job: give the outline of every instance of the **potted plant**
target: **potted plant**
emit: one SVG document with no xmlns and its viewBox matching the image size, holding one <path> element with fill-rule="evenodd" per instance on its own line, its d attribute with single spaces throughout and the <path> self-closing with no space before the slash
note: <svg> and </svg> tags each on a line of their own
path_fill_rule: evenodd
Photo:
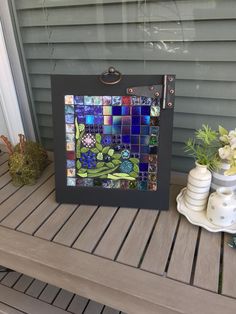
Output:
<svg viewBox="0 0 236 314">
<path fill-rule="evenodd" d="M 202 128 L 195 132 L 195 137 L 190 139 L 186 142 L 185 151 L 186 152 L 195 159 L 195 168 L 190 171 L 188 176 L 188 180 L 187 187 L 184 198 L 186 206 L 190 209 L 197 211 L 201 211 L 206 208 L 212 177 L 211 171 L 217 169 L 218 165 L 219 167 L 220 160 L 218 152 L 219 144 L 218 136 L 218 132 L 214 131 L 207 125 L 202 125 Z"/>
<path fill-rule="evenodd" d="M 220 187 L 227 187 L 233 189 L 231 190 L 236 190 L 236 129 L 229 131 L 221 126 L 219 126 L 218 135 L 219 142 L 220 146 L 218 150 L 218 154 L 220 162 L 220 165 L 218 169 L 213 169 L 212 176 L 212 182 L 211 187 L 213 191 Z"/>
</svg>

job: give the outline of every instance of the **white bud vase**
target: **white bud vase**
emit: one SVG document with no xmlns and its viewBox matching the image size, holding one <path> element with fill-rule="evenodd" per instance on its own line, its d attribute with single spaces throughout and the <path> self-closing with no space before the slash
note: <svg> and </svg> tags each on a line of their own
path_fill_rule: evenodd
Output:
<svg viewBox="0 0 236 314">
<path fill-rule="evenodd" d="M 206 209 L 209 192 L 210 189 L 211 179 L 212 176 L 210 171 L 208 170 L 206 165 L 201 165 L 196 162 L 195 165 L 197 166 L 189 172 L 188 179 L 187 188 L 185 193 L 184 200 L 187 207 L 188 208 L 195 211 L 201 211 L 205 209 Z"/>
<path fill-rule="evenodd" d="M 219 187 L 216 192 L 212 193 L 209 198 L 207 209 L 207 219 L 212 223 L 215 225 L 225 227 L 229 226 L 235 223 L 236 221 L 236 199 L 234 194 L 232 190 L 229 188 Z"/>
</svg>

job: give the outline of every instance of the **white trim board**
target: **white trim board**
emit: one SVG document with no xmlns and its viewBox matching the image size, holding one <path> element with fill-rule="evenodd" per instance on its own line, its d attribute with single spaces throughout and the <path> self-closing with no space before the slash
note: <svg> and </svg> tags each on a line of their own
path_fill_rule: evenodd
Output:
<svg viewBox="0 0 236 314">
<path fill-rule="evenodd" d="M 0 100 L 4 117 L 6 122 L 7 127 L 9 136 L 12 143 L 15 144 L 18 142 L 18 133 L 24 133 L 24 129 L 23 126 L 17 97 L 11 69 L 7 51 L 1 21 L 0 23 L 0 49 L 1 53 L 0 64 Z"/>
</svg>

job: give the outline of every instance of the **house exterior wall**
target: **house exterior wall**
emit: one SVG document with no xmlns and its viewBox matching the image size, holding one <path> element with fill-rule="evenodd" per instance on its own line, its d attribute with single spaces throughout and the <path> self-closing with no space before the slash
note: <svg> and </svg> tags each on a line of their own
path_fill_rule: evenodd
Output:
<svg viewBox="0 0 236 314">
<path fill-rule="evenodd" d="M 68 0 L 49 1 L 14 0 L 16 17 L 23 46 L 23 52 L 32 88 L 33 99 L 42 142 L 47 148 L 52 149 L 52 122 L 50 74 L 97 74 L 102 72 L 111 64 L 125 74 L 150 74 L 175 73 L 177 78 L 176 87 L 176 101 L 173 136 L 172 169 L 178 171 L 187 171 L 193 166 L 193 161 L 184 152 L 183 147 L 187 138 L 193 135 L 194 129 L 200 128 L 203 123 L 208 124 L 215 129 L 220 124 L 228 128 L 235 128 L 236 108 L 236 73 L 235 69 L 236 61 L 236 2 L 232 0 L 179 0 L 175 1 L 167 0 L 163 1 L 113 0 L 92 0 L 82 1 Z"/>
</svg>

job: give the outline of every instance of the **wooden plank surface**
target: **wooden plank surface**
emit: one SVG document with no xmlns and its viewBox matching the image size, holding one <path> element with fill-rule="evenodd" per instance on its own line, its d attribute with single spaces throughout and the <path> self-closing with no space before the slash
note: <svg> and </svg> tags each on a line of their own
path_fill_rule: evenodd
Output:
<svg viewBox="0 0 236 314">
<path fill-rule="evenodd" d="M 2 285 L 0 285 L 0 302 L 3 302 L 9 304 L 13 307 L 25 313 L 32 314 L 40 314 L 44 313 L 51 314 L 66 314 L 67 312 L 61 309 L 54 307 L 29 296 L 22 293 L 9 288 Z"/>
<path fill-rule="evenodd" d="M 128 265 L 135 266 L 137 267 L 139 263 L 147 242 L 153 227 L 159 211 L 153 210 L 145 210 L 141 209 L 138 214 L 123 246 L 118 256 L 117 261 L 124 263 Z"/>
<path fill-rule="evenodd" d="M 29 186 L 24 186 L 17 191 L 9 198 L 6 201 L 0 205 L 0 220 L 2 220 L 10 213 L 22 202 L 42 184 L 53 174 L 54 169 L 53 164 L 50 164 L 45 170 L 42 175 L 38 180 L 35 185 Z M 1 195 L 3 192 L 3 190 L 1 190 Z"/>
<path fill-rule="evenodd" d="M 0 303 L 0 313 L 5 314 L 25 314 L 25 312 L 20 311 L 12 307 L 1 302 Z"/>
<path fill-rule="evenodd" d="M 85 314 L 100 314 L 104 306 L 101 304 L 93 301 L 89 301 L 89 302 L 84 312 L 82 313 Z"/>
<path fill-rule="evenodd" d="M 48 283 L 42 292 L 39 297 L 39 299 L 50 304 L 51 304 L 59 292 L 60 290 L 61 289 L 57 287 L 49 284 Z"/>
<path fill-rule="evenodd" d="M 33 281 L 26 291 L 27 292 L 24 292 L 30 296 L 37 298 L 39 297 L 39 296 L 42 292 L 46 285 L 47 284 L 39 280 L 33 280 Z"/>
<path fill-rule="evenodd" d="M 8 163 L 6 162 L 1 165 L 0 166 L 0 175 L 2 175 L 7 172 L 9 167 L 8 168 Z"/>
<path fill-rule="evenodd" d="M 17 229 L 24 232 L 29 234 L 33 234 L 42 224 L 43 222 L 47 220 L 47 219 L 59 205 L 55 200 L 55 192 L 53 192 L 31 213 L 29 217 L 25 219 L 22 223 Z"/>
<path fill-rule="evenodd" d="M 13 287 L 13 289 L 21 292 L 25 292 L 28 287 L 29 287 L 33 280 L 34 279 L 26 275 L 22 275 L 19 279 L 15 284 Z"/>
<path fill-rule="evenodd" d="M 15 229 L 23 220 L 29 216 L 29 215 L 54 189 L 54 180 L 55 180 L 54 176 L 52 176 L 45 182 L 35 191 L 12 212 L 1 222 L 1 225 L 5 226 L 9 228 Z"/>
<path fill-rule="evenodd" d="M 6 286 L 10 287 L 14 286 L 14 285 L 17 281 L 20 278 L 21 274 L 17 272 L 9 272 L 3 279 L 0 283 Z"/>
<path fill-rule="evenodd" d="M 0 177 L 0 189 L 2 189 L 5 185 L 11 181 L 11 178 L 9 172 L 8 172 L 4 174 Z"/>
<path fill-rule="evenodd" d="M 171 196 L 170 209 L 167 211 L 161 211 L 151 239 L 145 255 L 142 263 L 141 268 L 158 274 L 163 275 L 165 270 L 175 233 L 179 217 L 179 215 L 176 210 L 176 202 L 175 200 L 180 188 L 175 186 L 171 188 Z"/>
<path fill-rule="evenodd" d="M 109 307 L 105 307 L 102 313 L 103 314 L 119 314 L 120 312 L 119 311 Z"/>
<path fill-rule="evenodd" d="M 94 213 L 97 207 L 96 206 L 82 205 L 76 209 L 76 210 L 61 229 L 56 236 L 53 241 L 69 246 L 71 246 L 88 222 Z"/>
<path fill-rule="evenodd" d="M 181 219 L 176 239 L 174 247 L 170 261 L 169 266 L 167 273 L 167 277 L 174 279 L 187 283 L 189 283 L 191 278 L 193 261 L 194 257 L 197 240 L 198 234 L 198 227 L 192 225 L 187 221 L 185 217 L 182 216 Z"/>
<path fill-rule="evenodd" d="M 94 254 L 102 256 L 107 258 L 114 259 L 131 225 L 138 210 L 134 208 L 119 208 L 119 209 L 113 220 L 107 230 L 97 247 L 94 253 Z"/>
<path fill-rule="evenodd" d="M 171 279 L 161 277 L 139 269 L 118 263 L 77 250 L 72 249 L 64 246 L 12 230 L 8 229 L 4 227 L 0 227 L 0 264 L 6 265 L 19 271 L 43 281 L 47 280 L 53 285 L 57 285 L 69 291 L 79 294 L 84 297 L 90 297 L 97 302 L 105 303 L 109 306 L 120 309 L 125 312 L 140 314 L 157 314 L 189 313 L 190 309 L 192 314 L 197 314 L 201 313 L 208 314 L 233 314 L 236 306 L 236 300 L 224 297 L 211 292 L 187 285 Z"/>
<path fill-rule="evenodd" d="M 98 208 L 98 209 L 86 227 L 86 228 L 81 234 L 75 243 L 74 243 L 73 247 L 84 251 L 90 252 L 92 251 L 102 235 L 106 228 L 110 222 L 117 209 L 116 207 L 110 207 L 102 206 Z"/>
<path fill-rule="evenodd" d="M 236 254 L 235 250 L 229 247 L 228 244 L 229 241 L 232 236 L 228 234 L 225 234 L 223 252 L 224 250 L 223 259 L 223 263 L 222 284 L 222 294 L 235 298 L 236 298 L 236 282 L 235 278 L 236 270 Z"/>
<path fill-rule="evenodd" d="M 69 311 L 75 314 L 82 314 L 87 305 L 89 301 L 87 298 L 82 297 L 78 295 L 75 295 L 71 303 L 68 308 L 68 312 Z"/>
<path fill-rule="evenodd" d="M 53 238 L 60 229 L 71 215 L 72 215 L 77 206 L 78 205 L 66 204 L 61 204 L 46 221 L 37 231 L 35 234 L 35 236 L 43 238 L 43 239 L 52 240 Z"/>
<path fill-rule="evenodd" d="M 202 288 L 207 289 L 214 292 L 218 292 L 219 278 L 220 264 L 221 242 L 221 233 L 211 233 L 203 229 L 202 228 L 197 257 L 193 284 L 198 287 Z"/>
<path fill-rule="evenodd" d="M 1 204 L 12 195 L 18 190 L 21 188 L 19 187 L 14 186 L 11 182 L 9 183 L 1 189 L 0 194 L 0 204 Z"/>
<path fill-rule="evenodd" d="M 66 310 L 70 303 L 74 295 L 74 294 L 63 289 L 62 289 L 57 296 L 53 302 L 53 305 L 65 310 Z"/>
<path fill-rule="evenodd" d="M 8 156 L 10 156 L 6 153 L 4 153 L 0 155 L 0 165 L 7 161 L 8 160 Z"/>
</svg>

